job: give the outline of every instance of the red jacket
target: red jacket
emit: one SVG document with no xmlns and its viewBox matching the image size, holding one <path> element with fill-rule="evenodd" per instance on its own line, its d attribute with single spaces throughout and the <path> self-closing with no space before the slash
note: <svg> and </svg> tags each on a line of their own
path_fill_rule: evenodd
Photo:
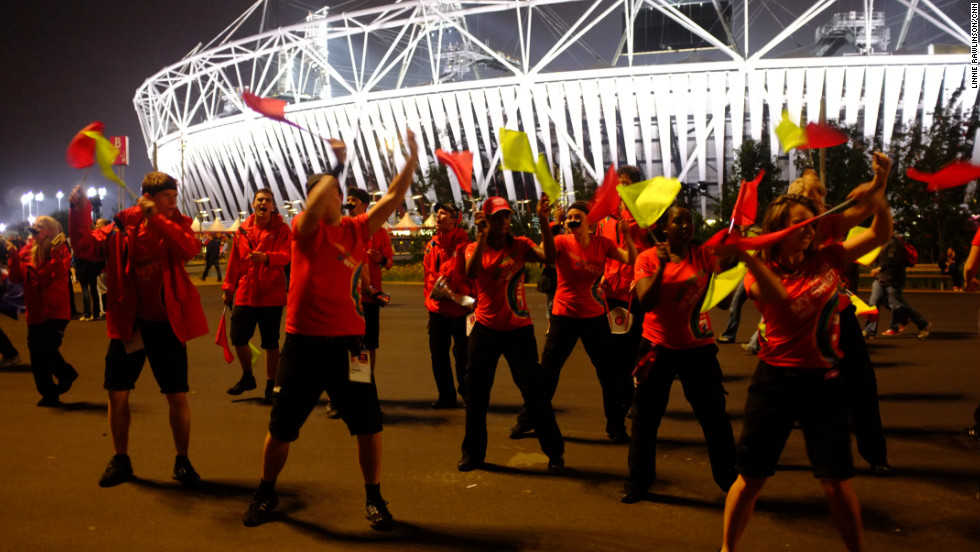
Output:
<svg viewBox="0 0 980 552">
<path fill-rule="evenodd" d="M 373 249 L 379 252 L 384 258 L 384 265 L 373 262 L 366 254 L 363 258 L 367 268 L 371 287 L 376 291 L 382 291 L 382 268 L 387 269 L 393 265 L 393 257 L 394 253 L 391 241 L 386 228 L 379 228 L 365 244 L 365 249 Z M 362 303 L 376 303 L 377 301 L 369 291 L 370 290 L 362 288 L 361 299 Z"/>
<path fill-rule="evenodd" d="M 423 261 L 423 267 L 425 276 L 423 288 L 426 308 L 431 312 L 438 313 L 448 317 L 457 317 L 469 314 L 469 310 L 448 299 L 433 300 L 429 297 L 438 276 L 444 276 L 447 280 L 449 289 L 458 294 L 472 295 L 473 282 L 466 278 L 465 265 L 465 248 L 471 241 L 466 232 L 458 227 L 444 234 L 437 234 L 426 245 Z"/>
<path fill-rule="evenodd" d="M 32 240 L 22 248 L 18 254 L 9 256 L 9 277 L 12 283 L 23 283 L 27 325 L 33 325 L 52 320 L 71 320 L 69 294 L 71 254 L 66 244 L 61 244 L 51 247 L 48 259 L 38 267 L 34 266 L 31 256 Z"/>
<path fill-rule="evenodd" d="M 254 223 L 254 214 L 248 217 L 233 238 L 229 254 L 225 281 L 221 288 L 235 294 L 235 305 L 260 307 L 269 306 L 284 306 L 287 300 L 285 278 L 283 269 L 290 261 L 292 234 L 289 227 L 278 213 L 274 213 L 265 230 Z M 249 255 L 253 250 L 268 254 L 268 263 L 262 263 L 251 260 Z"/>
<path fill-rule="evenodd" d="M 130 340 L 136 318 L 138 294 L 132 260 L 129 255 L 139 226 L 145 217 L 139 205 L 117 213 L 113 223 L 99 229 L 90 230 L 91 204 L 87 202 L 85 208 L 71 207 L 69 228 L 73 247 L 84 255 L 107 260 L 107 334 L 112 339 Z M 147 227 L 162 238 L 166 253 L 159 261 L 163 276 L 163 301 L 169 321 L 178 339 L 183 342 L 208 333 L 207 323 L 197 290 L 191 282 L 184 265 L 199 252 L 199 245 L 191 230 L 191 219 L 176 212 L 170 220 L 159 213 L 147 219 Z"/>
</svg>

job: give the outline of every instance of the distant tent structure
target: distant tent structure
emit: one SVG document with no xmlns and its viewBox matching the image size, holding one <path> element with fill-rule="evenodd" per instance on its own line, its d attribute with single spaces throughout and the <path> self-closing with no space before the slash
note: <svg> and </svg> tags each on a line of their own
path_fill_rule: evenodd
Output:
<svg viewBox="0 0 980 552">
<path fill-rule="evenodd" d="M 241 221 L 237 218 L 234 223 L 226 230 L 229 232 L 236 232 L 239 228 L 241 225 Z"/>
<path fill-rule="evenodd" d="M 426 228 L 433 228 L 437 226 L 436 220 L 434 216 L 434 213 L 430 213 L 429 217 L 423 222 L 422 226 Z"/>
<path fill-rule="evenodd" d="M 216 219 L 206 231 L 209 232 L 226 232 L 227 228 L 218 220 Z"/>
<path fill-rule="evenodd" d="M 191 228 L 192 232 L 197 233 L 201 232 L 202 231 L 200 218 L 196 217 L 195 217 L 192 222 Z"/>
<path fill-rule="evenodd" d="M 419 227 L 407 212 L 395 226 L 395 228 L 400 229 L 416 230 Z"/>
</svg>

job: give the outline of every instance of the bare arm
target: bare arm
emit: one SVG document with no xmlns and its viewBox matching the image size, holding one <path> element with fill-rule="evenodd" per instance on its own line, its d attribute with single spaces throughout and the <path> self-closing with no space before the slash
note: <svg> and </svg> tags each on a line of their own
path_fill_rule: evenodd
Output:
<svg viewBox="0 0 980 552">
<path fill-rule="evenodd" d="M 551 231 L 549 222 L 550 208 L 550 204 L 546 194 L 543 193 L 538 203 L 537 213 L 542 235 L 542 245 L 531 248 L 538 260 L 547 264 L 554 264 L 556 257 L 556 249 L 553 235 Z"/>
<path fill-rule="evenodd" d="M 465 265 L 467 278 L 474 279 L 478 276 L 482 261 L 482 252 L 486 245 L 489 224 L 486 218 L 485 214 L 482 210 L 474 212 L 474 222 L 477 228 L 477 237 L 475 249 L 472 255 L 466 259 Z"/>
<path fill-rule="evenodd" d="M 892 237 L 893 225 L 891 211 L 883 196 L 878 198 L 878 207 L 870 228 L 857 236 L 844 242 L 844 263 L 849 264 L 887 242 Z"/>
<path fill-rule="evenodd" d="M 878 199 L 884 197 L 888 176 L 891 169 L 891 159 L 881 152 L 874 152 L 872 158 L 872 164 L 875 174 L 872 181 L 859 185 L 848 195 L 848 199 L 852 199 L 856 201 L 855 205 L 845 210 L 842 215 L 842 227 L 849 229 L 859 224 L 876 212 Z"/>
<path fill-rule="evenodd" d="M 627 248 L 625 249 L 616 247 L 609 250 L 607 256 L 612 259 L 622 263 L 631 265 L 635 264 L 638 253 L 629 228 L 628 223 L 624 220 L 620 220 L 618 223 L 626 241 Z"/>
<path fill-rule="evenodd" d="M 638 298 L 643 308 L 648 311 L 656 308 L 659 302 L 661 292 L 664 269 L 670 258 L 668 242 L 656 242 L 655 246 L 656 250 L 656 254 L 659 264 L 656 271 L 652 276 L 639 279 L 635 282 L 634 287 Z"/>
<path fill-rule="evenodd" d="M 390 184 L 386 194 L 368 212 L 368 221 L 369 235 L 373 235 L 384 223 L 395 210 L 398 204 L 404 201 L 405 195 L 411 184 L 418 162 L 418 149 L 414 132 L 409 129 L 405 138 L 410 154 L 405 165 Z"/>
</svg>

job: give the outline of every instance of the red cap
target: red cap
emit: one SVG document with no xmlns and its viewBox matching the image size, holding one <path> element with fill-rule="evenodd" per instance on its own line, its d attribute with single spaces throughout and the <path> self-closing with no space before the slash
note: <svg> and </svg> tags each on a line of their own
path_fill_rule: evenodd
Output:
<svg viewBox="0 0 980 552">
<path fill-rule="evenodd" d="M 511 212 L 513 212 L 508 202 L 505 198 L 497 196 L 491 196 L 483 203 L 483 210 L 486 215 L 489 216 L 504 210 Z"/>
</svg>

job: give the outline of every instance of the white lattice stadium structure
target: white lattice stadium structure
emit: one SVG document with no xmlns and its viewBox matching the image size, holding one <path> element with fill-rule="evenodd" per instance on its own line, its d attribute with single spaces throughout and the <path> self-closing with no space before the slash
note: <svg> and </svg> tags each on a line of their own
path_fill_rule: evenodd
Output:
<svg viewBox="0 0 980 552">
<path fill-rule="evenodd" d="M 183 180 L 182 209 L 194 214 L 205 197 L 229 219 L 246 210 L 256 187 L 273 187 L 279 204 L 303 202 L 305 176 L 331 168 L 332 154 L 320 139 L 247 110 L 239 97 L 242 89 L 289 101 L 286 118 L 322 136 L 341 137 L 349 147 L 346 185 L 381 191 L 403 162 L 398 140 L 411 127 L 419 137 L 422 169 L 435 163 L 435 148 L 474 150 L 474 195 L 486 195 L 488 186 L 514 200 L 541 193 L 530 180 L 494 170 L 500 162 L 496 130 L 502 127 L 528 132 L 534 154 L 544 152 L 569 192 L 574 164 L 599 179 L 609 163 L 637 165 L 648 177 L 663 174 L 717 194 L 731 168 L 733 152 L 745 140 L 773 132 L 784 109 L 796 120 L 815 121 L 823 100 L 827 119 L 856 125 L 888 145 L 898 127 L 918 121 L 929 127 L 937 101 L 946 103 L 961 86 L 961 107 L 972 108 L 977 100 L 976 61 L 972 58 L 968 3 L 922 0 L 798 2 L 800 9 L 769 1 L 712 0 L 701 3 L 671 0 L 488 0 L 472 1 L 412 0 L 336 13 L 323 7 L 297 23 L 238 39 L 247 22 L 269 12 L 268 0 L 260 0 L 215 40 L 147 79 L 134 98 L 148 152 L 161 168 Z M 784 176 L 795 178 L 795 167 L 784 157 Z M 782 153 L 773 134 L 773 154 Z"/>
</svg>

